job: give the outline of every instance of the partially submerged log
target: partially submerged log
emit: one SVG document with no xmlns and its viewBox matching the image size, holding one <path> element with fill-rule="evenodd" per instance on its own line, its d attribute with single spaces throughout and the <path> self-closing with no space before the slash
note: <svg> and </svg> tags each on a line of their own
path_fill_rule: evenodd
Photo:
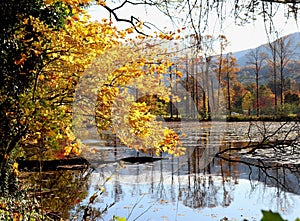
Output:
<svg viewBox="0 0 300 221">
<path fill-rule="evenodd" d="M 17 159 L 18 166 L 18 170 L 21 171 L 26 171 L 37 172 L 41 171 L 44 172 L 48 171 L 69 170 L 79 170 L 88 168 L 91 164 L 89 163 L 96 163 L 93 161 L 90 162 L 84 158 L 64 158 L 66 159 L 48 160 L 31 160 Z M 149 163 L 161 160 L 168 159 L 166 158 L 158 157 L 142 156 L 138 156 L 136 157 L 126 157 L 116 161 L 100 161 L 102 165 L 103 164 L 113 163 L 121 161 L 134 164 L 136 163 L 140 164 Z"/>
<path fill-rule="evenodd" d="M 140 164 L 153 162 L 165 159 L 168 159 L 166 158 L 158 157 L 142 156 L 139 156 L 135 157 L 128 157 L 120 159 L 120 161 L 123 161 L 129 163 L 138 163 Z"/>
<path fill-rule="evenodd" d="M 34 172 L 43 171 L 47 171 L 68 170 L 78 170 L 87 168 L 89 166 L 89 162 L 86 159 L 82 158 L 64 158 L 66 159 L 48 160 L 42 160 L 44 161 L 38 160 L 29 160 L 17 159 L 18 166 L 18 170 L 21 171 L 30 171 Z"/>
</svg>

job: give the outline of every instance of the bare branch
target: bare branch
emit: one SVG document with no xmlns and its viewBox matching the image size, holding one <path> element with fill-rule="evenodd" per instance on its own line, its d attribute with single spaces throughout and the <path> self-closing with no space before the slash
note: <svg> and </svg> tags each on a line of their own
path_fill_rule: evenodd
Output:
<svg viewBox="0 0 300 221">
<path fill-rule="evenodd" d="M 131 14 L 130 19 L 120 18 L 117 13 L 116 11 L 122 8 L 127 4 L 136 5 L 143 5 L 154 6 L 157 4 L 146 0 L 141 2 L 134 2 L 126 0 L 118 6 L 114 8 L 112 8 L 106 5 L 100 5 L 104 8 L 110 13 L 110 16 L 113 16 L 116 21 L 119 22 L 125 22 L 131 24 L 137 33 L 148 36 L 145 33 L 137 28 L 137 24 L 141 22 L 138 18 L 132 15 Z M 145 27 L 150 28 L 149 26 L 145 25 L 144 25 Z"/>
<path fill-rule="evenodd" d="M 290 4 L 300 4 L 300 0 L 259 0 L 263 2 L 275 3 Z"/>
<path fill-rule="evenodd" d="M 116 12 L 114 11 L 119 8 L 118 6 L 116 9 L 113 9 L 105 5 L 103 7 L 115 18 L 117 22 L 125 22 L 131 24 L 134 29 L 135 29 L 137 33 L 144 35 L 146 35 L 145 33 L 139 30 L 136 26 L 140 21 L 139 19 L 133 16 L 130 17 L 130 19 L 119 18 Z"/>
<path fill-rule="evenodd" d="M 155 3 L 146 1 L 146 0 L 142 2 L 134 2 L 126 0 L 121 4 L 121 5 L 113 9 L 114 11 L 119 9 L 126 5 L 127 3 L 133 5 L 143 5 L 154 6 L 157 4 Z"/>
</svg>

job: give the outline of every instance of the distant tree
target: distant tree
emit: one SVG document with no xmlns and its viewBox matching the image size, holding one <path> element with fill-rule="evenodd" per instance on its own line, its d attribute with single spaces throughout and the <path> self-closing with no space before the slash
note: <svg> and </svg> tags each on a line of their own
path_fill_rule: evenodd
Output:
<svg viewBox="0 0 300 221">
<path fill-rule="evenodd" d="M 299 94 L 291 92 L 292 91 L 288 91 L 287 93 L 286 91 L 285 98 L 285 103 L 294 104 L 298 104 L 299 106 L 300 99 Z"/>
<path fill-rule="evenodd" d="M 215 95 L 214 87 L 213 76 L 211 76 L 211 70 L 214 64 L 213 60 L 216 53 L 215 49 L 216 45 L 219 50 L 218 52 L 220 57 L 223 57 L 223 52 L 226 47 L 228 43 L 225 36 L 221 35 L 215 37 L 211 35 L 204 35 L 202 40 L 201 50 L 198 50 L 198 54 L 200 54 L 199 58 L 199 65 L 201 84 L 203 88 L 203 94 L 204 92 L 203 101 L 203 109 L 205 114 L 210 118 L 211 112 L 215 112 L 218 108 L 219 104 L 216 105 L 216 103 L 219 102 L 220 92 L 221 88 L 218 86 L 217 96 L 217 101 L 216 100 L 214 95 Z M 220 78 L 220 74 L 218 74 L 218 78 Z"/>
<path fill-rule="evenodd" d="M 277 44 L 270 42 L 269 42 L 266 47 L 269 51 L 268 60 L 268 64 L 272 71 L 273 77 L 273 83 L 274 99 L 274 114 L 277 115 L 277 106 L 278 102 L 277 95 L 278 97 L 277 90 L 277 71 L 278 59 L 277 54 L 277 50 L 278 44 Z M 274 38 L 277 39 L 278 37 L 278 32 L 274 33 Z"/>
<path fill-rule="evenodd" d="M 193 108 L 192 107 L 192 103 L 193 101 L 198 111 L 202 113 L 203 117 L 207 111 L 207 107 L 205 103 L 203 103 L 204 100 L 206 96 L 204 89 L 200 83 L 200 80 L 197 75 L 200 73 L 196 73 L 196 74 L 192 72 L 192 75 L 187 77 L 188 78 L 183 79 L 184 83 L 184 88 L 188 91 L 191 96 L 192 100 L 188 100 L 187 104 L 188 106 L 188 110 L 191 110 L 190 114 L 192 114 L 192 117 L 198 117 L 197 114 Z"/>
<path fill-rule="evenodd" d="M 243 110 L 247 111 L 247 115 L 249 116 L 251 112 L 251 107 L 253 102 L 252 95 L 250 91 L 248 91 L 243 95 L 242 100 L 242 110 L 245 111 Z"/>
<path fill-rule="evenodd" d="M 236 62 L 236 58 L 233 57 L 232 54 L 227 54 L 226 57 L 219 57 L 217 61 L 216 62 L 216 66 L 215 70 L 218 74 L 219 85 L 222 87 L 225 96 L 227 109 L 227 113 L 229 118 L 231 117 L 232 109 L 232 104 L 233 96 L 235 96 L 233 88 L 233 86 L 237 84 L 236 74 L 239 70 L 238 66 Z"/>
<path fill-rule="evenodd" d="M 274 35 L 275 39 L 276 37 L 275 41 L 271 42 L 267 45 L 267 48 L 269 52 L 269 57 L 268 61 L 269 65 L 272 69 L 273 75 L 273 84 L 272 82 L 275 99 L 274 97 L 275 104 L 274 102 L 275 108 L 275 114 L 277 114 L 278 100 L 278 94 L 281 94 L 280 95 L 280 102 L 281 108 L 283 108 L 284 102 L 285 80 L 285 74 L 288 68 L 288 65 L 291 60 L 291 59 L 294 54 L 294 50 L 292 47 L 293 43 L 291 39 L 287 35 L 286 37 L 278 38 L 278 36 L 276 32 Z M 279 81 L 278 83 L 278 79 L 279 77 Z M 279 89 L 279 93 L 278 92 Z"/>
<path fill-rule="evenodd" d="M 243 99 L 247 91 L 241 83 L 236 80 L 235 80 L 233 84 L 232 85 L 233 96 L 232 101 L 232 110 L 236 112 L 242 113 L 243 111 Z"/>
<path fill-rule="evenodd" d="M 256 91 L 256 112 L 257 117 L 259 117 L 260 110 L 259 107 L 258 103 L 259 99 L 259 75 L 262 68 L 267 57 L 265 53 L 261 52 L 260 53 L 260 48 L 256 48 L 256 49 L 250 51 L 250 53 L 246 56 L 248 57 L 248 61 L 247 63 L 252 66 L 253 66 L 255 73 Z"/>
<path fill-rule="evenodd" d="M 265 85 L 261 85 L 259 88 L 260 97 L 259 99 L 259 103 L 254 105 L 259 105 L 261 108 L 261 114 L 268 115 L 270 115 L 274 113 L 274 109 L 271 107 L 274 107 L 274 98 L 275 96 L 271 89 Z"/>
<path fill-rule="evenodd" d="M 286 77 L 288 78 L 285 78 L 285 92 L 293 91 L 294 92 L 300 91 L 300 89 L 298 85 L 297 80 L 290 77 Z M 293 70 L 297 73 L 298 72 L 297 68 L 296 68 Z"/>
<path fill-rule="evenodd" d="M 291 60 L 291 59 L 295 52 L 295 49 L 293 48 L 292 47 L 293 44 L 292 39 L 287 36 L 280 38 L 276 41 L 275 40 L 274 44 L 278 44 L 277 51 L 278 61 L 279 65 L 280 83 L 280 103 L 282 107 L 284 103 L 285 81 L 285 74 L 288 67 L 288 65 Z"/>
<path fill-rule="evenodd" d="M 226 36 L 222 35 L 221 34 L 218 38 L 220 45 L 220 53 L 218 57 L 218 61 L 216 63 L 216 67 L 215 71 L 217 74 L 217 79 L 219 82 L 217 94 L 217 110 L 219 111 L 220 102 L 221 94 L 221 88 L 222 76 L 224 70 L 221 69 L 223 69 L 223 65 L 228 61 L 224 60 L 227 58 L 223 58 L 223 52 L 229 44 L 228 40 L 227 40 Z"/>
</svg>

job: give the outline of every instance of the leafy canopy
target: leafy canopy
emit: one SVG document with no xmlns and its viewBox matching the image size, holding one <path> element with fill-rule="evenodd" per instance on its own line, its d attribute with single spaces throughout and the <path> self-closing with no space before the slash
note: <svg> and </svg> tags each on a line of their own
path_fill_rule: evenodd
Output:
<svg viewBox="0 0 300 221">
<path fill-rule="evenodd" d="M 8 156 L 17 145 L 22 151 L 25 157 L 49 157 L 62 157 L 71 153 L 80 154 L 82 145 L 73 132 L 72 120 L 74 96 L 80 80 L 86 71 L 93 66 L 101 54 L 108 54 L 105 60 L 100 61 L 101 67 L 95 66 L 96 70 L 105 66 L 113 66 L 114 70 L 108 69 L 103 72 L 97 72 L 100 79 L 90 79 L 89 85 L 97 83 L 94 93 L 98 96 L 95 104 L 96 110 L 97 127 L 101 130 L 110 128 L 119 135 L 122 141 L 130 147 L 142 150 L 154 148 L 154 152 L 158 154 L 163 151 L 178 155 L 183 153 L 183 149 L 177 149 L 180 140 L 173 131 L 165 128 L 155 122 L 155 116 L 149 113 L 149 108 L 143 103 L 135 101 L 127 89 L 134 86 L 145 92 L 149 90 L 167 100 L 170 93 L 163 85 L 159 83 L 171 64 L 169 58 L 160 54 L 164 54 L 161 50 L 161 41 L 166 41 L 175 37 L 174 33 L 165 34 L 159 33 L 157 38 L 162 39 L 154 43 L 154 38 L 148 39 L 143 36 L 133 36 L 131 40 L 127 36 L 133 32 L 134 27 L 123 30 L 117 30 L 110 20 L 104 19 L 100 22 L 92 22 L 84 7 L 92 3 L 91 1 L 67 0 L 56 1 L 46 0 L 31 0 L 19 13 L 17 18 L 1 30 L 9 30 L 7 35 L 3 36 L 2 46 L 9 45 L 7 53 L 0 58 L 5 61 L 3 65 L 1 91 L 1 103 L 2 119 L 4 123 L 1 127 L 2 136 L 1 151 Z M 129 133 L 133 136 L 124 136 L 124 132 L 111 126 L 112 119 L 117 119 L 119 114 L 123 114 L 124 121 L 130 128 Z M 122 96 L 131 110 L 127 113 L 118 113 L 116 107 Z M 114 55 L 108 53 L 116 53 L 121 63 L 116 67 L 111 59 Z M 136 138 L 141 139 L 142 145 L 133 145 L 131 140 Z M 123 51 L 126 51 L 126 59 L 122 59 Z M 145 84 L 145 77 L 150 84 Z M 162 136 L 157 136 L 159 130 Z M 96 3 L 103 5 L 102 1 Z M 24 7 L 20 2 L 19 7 Z M 36 7 L 30 8 L 31 4 Z M 170 142 L 171 137 L 174 141 Z"/>
</svg>

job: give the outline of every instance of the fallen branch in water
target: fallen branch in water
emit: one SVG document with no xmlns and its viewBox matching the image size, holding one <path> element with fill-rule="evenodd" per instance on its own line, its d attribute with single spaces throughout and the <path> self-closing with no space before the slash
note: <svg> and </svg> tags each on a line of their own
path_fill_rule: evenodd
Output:
<svg viewBox="0 0 300 221">
<path fill-rule="evenodd" d="M 86 159 L 82 158 L 64 158 L 66 159 L 46 160 L 29 160 L 17 159 L 18 166 L 18 170 L 21 171 L 33 171 L 31 172 L 40 171 L 46 171 L 67 170 L 77 170 L 84 169 L 88 167 L 89 163 Z"/>
</svg>

